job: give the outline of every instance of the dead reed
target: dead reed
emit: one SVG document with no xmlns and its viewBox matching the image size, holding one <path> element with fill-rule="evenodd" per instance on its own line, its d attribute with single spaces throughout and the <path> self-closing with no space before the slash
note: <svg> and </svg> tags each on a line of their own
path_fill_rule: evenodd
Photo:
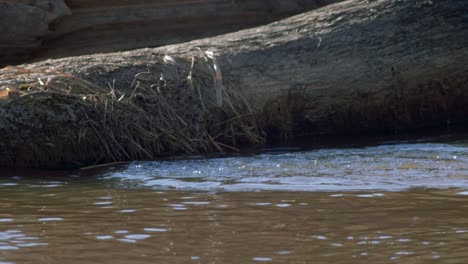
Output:
<svg viewBox="0 0 468 264">
<path fill-rule="evenodd" d="M 109 84 L 109 87 L 99 87 L 80 79 L 70 76 L 58 76 L 46 81 L 40 80 L 37 88 L 13 98 L 0 107 L 0 130 L 3 146 L 10 149 L 0 159 L 0 166 L 31 167 L 78 167 L 127 160 L 153 159 L 164 156 L 216 152 L 235 151 L 244 146 L 257 146 L 263 144 L 264 140 L 249 106 L 239 93 L 225 88 L 222 84 L 222 75 L 213 53 L 208 53 L 188 59 L 163 56 L 145 72 L 136 73 L 131 87 L 119 87 L 117 83 Z"/>
</svg>

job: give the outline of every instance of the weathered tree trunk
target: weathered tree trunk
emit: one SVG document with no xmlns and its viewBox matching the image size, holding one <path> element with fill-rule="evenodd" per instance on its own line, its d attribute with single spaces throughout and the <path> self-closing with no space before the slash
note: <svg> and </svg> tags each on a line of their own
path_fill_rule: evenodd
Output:
<svg viewBox="0 0 468 264">
<path fill-rule="evenodd" d="M 240 91 L 252 109 L 260 129 L 272 140 L 282 140 L 293 137 L 307 138 L 323 135 L 332 135 L 356 133 L 381 133 L 432 127 L 437 127 L 467 122 L 468 109 L 468 5 L 462 0 L 427 0 L 415 1 L 385 0 L 373 1 L 349 0 L 264 26 L 207 39 L 153 49 L 145 49 L 113 54 L 100 54 L 46 61 L 21 66 L 25 73 L 19 74 L 19 69 L 7 68 L 0 70 L 0 86 L 14 88 L 26 83 L 35 82 L 39 76 L 44 80 L 57 74 L 54 70 L 80 78 L 101 87 L 113 83 L 120 87 L 132 87 L 135 73 L 148 71 L 160 64 L 159 58 L 168 55 L 176 60 L 185 59 L 190 66 L 190 58 L 199 56 L 201 51 L 212 51 L 222 72 L 224 89 Z M 2 136 L 2 141 L 9 141 L 8 137 Z M 21 131 L 27 134 L 36 131 Z"/>
<path fill-rule="evenodd" d="M 264 24 L 342 0 L 198 0 L 112 0 L 108 1 L 82 0 L 0 0 L 0 66 L 11 64 L 19 64 L 27 61 L 97 53 L 118 51 L 149 47 L 155 47 L 218 35 Z"/>
</svg>

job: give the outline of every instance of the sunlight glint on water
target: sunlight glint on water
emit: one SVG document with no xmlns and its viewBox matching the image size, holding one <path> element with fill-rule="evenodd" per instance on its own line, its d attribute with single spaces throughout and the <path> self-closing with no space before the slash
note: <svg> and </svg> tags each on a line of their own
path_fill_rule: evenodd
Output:
<svg viewBox="0 0 468 264">
<path fill-rule="evenodd" d="M 137 162 L 127 165 L 106 168 L 91 172 L 73 172 L 68 175 L 52 176 L 55 172 L 32 175 L 14 171 L 0 178 L 0 263 L 113 263 L 377 263 L 465 263 L 468 258 L 468 161 L 468 149 L 463 142 L 442 144 L 438 143 L 400 144 L 361 148 L 327 149 L 303 152 L 267 153 L 258 156 L 154 162 Z"/>
<path fill-rule="evenodd" d="M 297 191 L 371 190 L 376 189 L 393 191 L 416 187 L 433 188 L 468 187 L 468 147 L 461 145 L 457 146 L 446 144 L 424 144 L 404 144 L 348 149 L 328 149 L 303 152 L 263 154 L 258 156 L 210 159 L 151 162 L 135 162 L 123 170 L 107 174 L 103 179 L 116 179 L 123 185 L 149 187 L 157 189 L 245 191 L 268 190 Z"/>
</svg>

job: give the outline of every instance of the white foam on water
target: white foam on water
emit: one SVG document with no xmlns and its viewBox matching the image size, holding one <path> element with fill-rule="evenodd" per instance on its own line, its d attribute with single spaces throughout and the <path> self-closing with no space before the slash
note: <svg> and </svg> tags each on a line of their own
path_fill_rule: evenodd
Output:
<svg viewBox="0 0 468 264">
<path fill-rule="evenodd" d="M 455 188 L 468 188 L 468 146 L 461 144 L 422 143 L 398 144 L 356 148 L 328 149 L 286 153 L 267 153 L 255 156 L 243 156 L 223 158 L 143 162 L 135 162 L 119 171 L 110 172 L 100 178 L 115 181 L 125 186 L 147 187 L 159 190 L 171 190 L 230 191 L 234 192 L 245 191 L 328 191 L 332 192 L 351 191 L 370 191 L 357 197 L 374 198 L 384 195 L 380 191 L 398 191 L 411 188 L 434 188 L 438 189 Z M 468 195 L 468 191 L 461 191 L 458 195 Z"/>
</svg>

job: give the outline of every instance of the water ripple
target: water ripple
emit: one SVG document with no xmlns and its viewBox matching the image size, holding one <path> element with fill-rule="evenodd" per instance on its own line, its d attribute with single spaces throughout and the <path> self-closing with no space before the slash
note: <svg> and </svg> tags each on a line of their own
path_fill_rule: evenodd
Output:
<svg viewBox="0 0 468 264">
<path fill-rule="evenodd" d="M 138 187 L 147 187 L 157 189 L 170 189 L 210 191 L 214 190 L 237 191 L 275 190 L 288 191 L 319 191 L 384 190 L 393 191 L 411 188 L 444 188 L 457 187 L 468 188 L 468 147 L 462 144 L 417 143 L 415 144 L 401 144 L 345 149 L 327 149 L 289 153 L 271 153 L 254 156 L 207 159 L 145 162 L 135 162 L 123 170 L 110 172 L 103 176 L 102 179 L 116 181 L 122 186 L 129 188 Z"/>
</svg>

